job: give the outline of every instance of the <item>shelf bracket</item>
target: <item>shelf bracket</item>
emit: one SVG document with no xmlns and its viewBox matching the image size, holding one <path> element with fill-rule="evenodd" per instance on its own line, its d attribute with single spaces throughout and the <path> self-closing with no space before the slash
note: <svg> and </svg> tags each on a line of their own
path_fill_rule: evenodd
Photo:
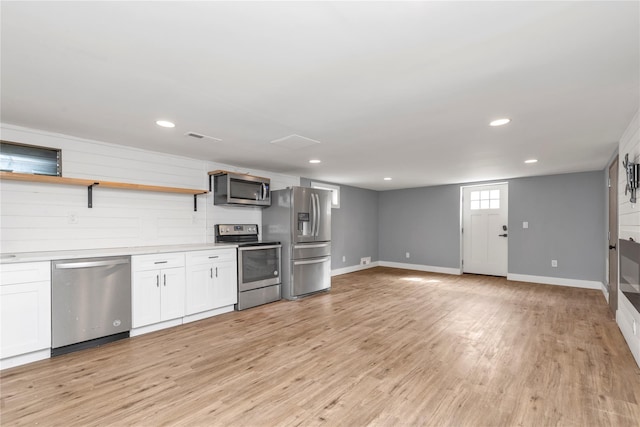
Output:
<svg viewBox="0 0 640 427">
<path fill-rule="evenodd" d="M 94 183 L 88 186 L 88 208 L 92 208 L 92 194 L 93 186 L 98 185 L 99 185 L 99 182 L 94 182 Z"/>
<path fill-rule="evenodd" d="M 207 194 L 207 192 L 203 192 L 203 193 L 194 194 L 194 212 L 197 212 L 197 196 L 203 194 Z"/>
</svg>

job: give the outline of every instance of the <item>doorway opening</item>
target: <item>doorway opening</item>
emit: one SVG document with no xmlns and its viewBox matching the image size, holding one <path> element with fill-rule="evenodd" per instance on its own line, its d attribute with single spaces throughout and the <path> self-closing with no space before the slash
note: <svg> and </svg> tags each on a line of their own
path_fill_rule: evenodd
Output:
<svg viewBox="0 0 640 427">
<path fill-rule="evenodd" d="M 461 212 L 462 216 L 461 239 L 461 269 L 463 273 L 469 273 L 507 277 L 508 263 L 508 183 L 496 183 L 461 187 Z"/>
</svg>

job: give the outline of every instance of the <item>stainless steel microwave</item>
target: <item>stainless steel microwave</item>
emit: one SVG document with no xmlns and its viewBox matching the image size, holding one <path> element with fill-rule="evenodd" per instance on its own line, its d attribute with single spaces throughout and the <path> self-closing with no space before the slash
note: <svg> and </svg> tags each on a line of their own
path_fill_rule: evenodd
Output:
<svg viewBox="0 0 640 427">
<path fill-rule="evenodd" d="M 222 171 L 219 173 L 214 174 L 214 205 L 249 206 L 267 207 L 271 205 L 270 179 L 251 175 Z"/>
</svg>

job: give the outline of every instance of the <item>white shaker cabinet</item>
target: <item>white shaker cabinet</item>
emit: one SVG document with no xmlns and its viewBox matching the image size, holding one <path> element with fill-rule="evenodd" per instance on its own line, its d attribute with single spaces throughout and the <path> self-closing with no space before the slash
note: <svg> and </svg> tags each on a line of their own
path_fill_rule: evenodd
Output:
<svg viewBox="0 0 640 427">
<path fill-rule="evenodd" d="M 190 252 L 186 254 L 186 314 L 190 315 L 232 305 L 237 303 L 237 282 L 236 249 L 221 249 Z"/>
<path fill-rule="evenodd" d="M 49 350 L 51 346 L 51 284 L 50 277 L 51 271 L 50 262 L 33 262 L 29 263 L 0 264 L 0 356 L 2 369 L 50 357 Z"/>
<path fill-rule="evenodd" d="M 168 253 L 162 254 L 132 256 L 132 326 L 136 328 L 178 318 L 184 317 L 185 283 L 185 253 Z"/>
</svg>

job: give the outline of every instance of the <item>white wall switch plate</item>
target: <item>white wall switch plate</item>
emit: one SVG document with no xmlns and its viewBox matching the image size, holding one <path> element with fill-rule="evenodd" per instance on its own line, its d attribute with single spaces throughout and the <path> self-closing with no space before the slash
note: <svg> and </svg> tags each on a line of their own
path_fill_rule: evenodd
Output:
<svg viewBox="0 0 640 427">
<path fill-rule="evenodd" d="M 558 267 L 558 261 L 556 260 L 552 260 L 551 262 L 551 266 L 554 267 Z"/>
<path fill-rule="evenodd" d="M 405 258 L 410 258 L 410 253 L 408 252 L 406 252 L 405 256 L 407 257 Z"/>
<path fill-rule="evenodd" d="M 342 261 L 343 263 L 346 262 L 346 256 L 342 256 Z"/>
<path fill-rule="evenodd" d="M 523 228 L 524 229 L 528 229 L 529 227 L 528 221 L 524 221 L 522 226 Z"/>
</svg>

